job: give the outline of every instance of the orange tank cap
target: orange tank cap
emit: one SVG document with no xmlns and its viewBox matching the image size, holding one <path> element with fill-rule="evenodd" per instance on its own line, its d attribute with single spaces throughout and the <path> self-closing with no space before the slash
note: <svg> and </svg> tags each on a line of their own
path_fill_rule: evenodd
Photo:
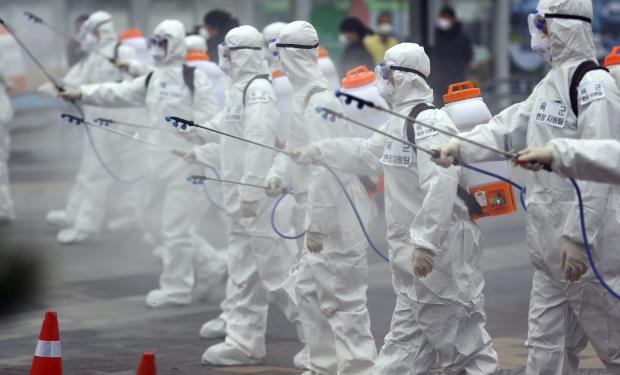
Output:
<svg viewBox="0 0 620 375">
<path fill-rule="evenodd" d="M 351 89 L 360 87 L 375 82 L 376 78 L 375 73 L 371 71 L 365 66 L 359 66 L 348 71 L 344 77 L 341 82 L 343 88 Z"/>
<path fill-rule="evenodd" d="M 139 28 L 125 28 L 121 33 L 119 37 L 120 42 L 121 41 L 133 38 L 143 38 L 143 35 Z"/>
<path fill-rule="evenodd" d="M 208 53 L 202 50 L 191 50 L 187 53 L 185 61 L 209 61 L 209 57 Z"/>
<path fill-rule="evenodd" d="M 443 96 L 444 103 L 447 104 L 463 100 L 481 97 L 481 90 L 474 85 L 471 81 L 467 81 L 463 82 L 457 83 L 449 85 L 448 93 Z"/>
<path fill-rule="evenodd" d="M 278 78 L 284 76 L 284 75 L 281 69 L 278 69 L 272 72 L 272 79 Z"/>
<path fill-rule="evenodd" d="M 620 64 L 620 46 L 617 46 L 613 48 L 611 53 L 605 58 L 604 63 L 604 67 L 608 67 L 612 65 L 616 65 Z"/>
<path fill-rule="evenodd" d="M 319 56 L 320 58 L 329 57 L 329 53 L 327 49 L 321 45 L 319 47 Z"/>
</svg>

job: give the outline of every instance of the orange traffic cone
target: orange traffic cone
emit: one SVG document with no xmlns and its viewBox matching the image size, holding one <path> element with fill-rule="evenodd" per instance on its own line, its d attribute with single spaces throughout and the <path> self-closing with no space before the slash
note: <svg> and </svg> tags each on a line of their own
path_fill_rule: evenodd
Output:
<svg viewBox="0 0 620 375">
<path fill-rule="evenodd" d="M 137 375 L 156 375 L 155 355 L 152 353 L 146 352 L 148 353 L 143 353 L 139 366 L 137 370 Z"/>
<path fill-rule="evenodd" d="M 47 311 L 42 326 L 38 342 L 36 347 L 31 370 L 29 375 L 62 375 L 61 343 L 60 342 L 57 315 L 55 311 Z"/>
</svg>

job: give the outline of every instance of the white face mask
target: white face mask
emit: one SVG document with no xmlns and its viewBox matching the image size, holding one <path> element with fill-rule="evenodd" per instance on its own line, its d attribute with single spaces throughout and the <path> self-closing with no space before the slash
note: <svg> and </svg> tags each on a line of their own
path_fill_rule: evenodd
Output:
<svg viewBox="0 0 620 375">
<path fill-rule="evenodd" d="M 92 33 L 88 33 L 81 42 L 80 46 L 82 50 L 88 53 L 92 52 L 96 47 L 98 42 L 97 37 Z"/>
<path fill-rule="evenodd" d="M 531 49 L 542 57 L 547 63 L 551 63 L 551 41 L 549 37 L 538 27 L 535 25 L 537 24 L 536 20 L 537 14 L 531 14 L 528 18 L 528 27 L 530 32 L 531 38 Z"/>
<path fill-rule="evenodd" d="M 349 40 L 348 39 L 344 34 L 340 34 L 338 39 L 341 44 L 346 46 L 350 44 Z"/>
<path fill-rule="evenodd" d="M 447 19 L 442 17 L 437 20 L 437 27 L 441 30 L 446 31 L 452 28 L 453 24 L 453 22 Z"/>
<path fill-rule="evenodd" d="M 392 103 L 394 97 L 396 92 L 395 86 L 391 83 L 388 76 L 387 69 L 388 69 L 386 64 L 379 64 L 375 69 L 376 81 L 378 89 L 380 96 L 384 98 L 388 103 Z"/>
<path fill-rule="evenodd" d="M 210 36 L 208 31 L 203 27 L 199 29 L 199 35 L 203 37 L 206 40 L 208 40 Z"/>
<path fill-rule="evenodd" d="M 166 57 L 166 52 L 165 48 L 154 46 L 150 48 L 150 52 L 153 59 L 156 63 L 160 63 L 163 62 Z"/>
<path fill-rule="evenodd" d="M 225 45 L 226 44 L 221 43 L 218 47 L 218 56 L 219 60 L 218 65 L 222 71 L 229 75 L 231 74 L 231 70 L 230 51 Z"/>
</svg>

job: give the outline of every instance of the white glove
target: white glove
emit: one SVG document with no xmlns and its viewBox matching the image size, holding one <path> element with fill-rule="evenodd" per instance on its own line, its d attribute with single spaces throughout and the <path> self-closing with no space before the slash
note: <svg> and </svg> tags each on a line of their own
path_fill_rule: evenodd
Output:
<svg viewBox="0 0 620 375">
<path fill-rule="evenodd" d="M 306 247 L 311 253 L 315 254 L 320 253 L 323 249 L 323 241 L 324 235 L 320 233 L 314 232 L 305 232 L 305 239 Z"/>
<path fill-rule="evenodd" d="M 274 176 L 274 177 L 269 178 L 266 182 L 266 195 L 272 198 L 277 197 L 283 193 L 282 180 L 279 178 Z"/>
<path fill-rule="evenodd" d="M 455 159 L 457 159 L 459 155 L 461 143 L 458 139 L 453 138 L 450 142 L 443 146 L 437 149 L 433 149 L 440 152 L 439 158 L 432 158 L 432 161 L 441 166 L 447 168 L 453 165 Z"/>
<path fill-rule="evenodd" d="M 62 99 L 73 101 L 77 101 L 81 100 L 82 94 L 80 89 L 78 88 L 66 88 L 58 94 Z"/>
<path fill-rule="evenodd" d="M 539 171 L 546 165 L 551 165 L 553 161 L 553 153 L 552 148 L 542 147 L 540 148 L 527 148 L 523 150 L 518 153 L 518 159 L 516 163 L 518 165 L 525 169 L 535 171 Z"/>
<path fill-rule="evenodd" d="M 589 267 L 587 256 L 583 245 L 567 240 L 562 247 L 561 266 L 562 269 L 565 274 L 566 280 L 570 282 L 576 282 L 586 273 Z"/>
<path fill-rule="evenodd" d="M 240 216 L 243 218 L 249 218 L 256 217 L 257 213 L 258 201 L 241 201 L 240 208 Z"/>
<path fill-rule="evenodd" d="M 306 165 L 310 164 L 316 161 L 321 154 L 320 148 L 314 144 L 309 144 L 296 149 L 293 153 L 296 157 L 296 162 Z"/>
<path fill-rule="evenodd" d="M 434 254 L 430 250 L 423 248 L 415 248 L 414 253 L 412 259 L 412 268 L 415 275 L 419 278 L 423 278 L 427 276 L 433 270 L 434 266 Z"/>
</svg>

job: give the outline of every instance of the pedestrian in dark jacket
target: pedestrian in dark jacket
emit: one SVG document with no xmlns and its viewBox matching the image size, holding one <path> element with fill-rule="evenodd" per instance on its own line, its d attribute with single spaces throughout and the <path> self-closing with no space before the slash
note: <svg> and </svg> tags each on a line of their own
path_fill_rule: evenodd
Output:
<svg viewBox="0 0 620 375">
<path fill-rule="evenodd" d="M 205 14 L 203 21 L 204 21 L 204 29 L 207 35 L 204 35 L 207 41 L 207 51 L 209 56 L 209 60 L 217 64 L 219 62 L 218 49 L 218 45 L 224 42 L 226 34 L 233 28 L 239 26 L 239 21 L 229 13 L 223 10 L 214 10 Z"/>
<path fill-rule="evenodd" d="M 340 25 L 340 41 L 345 45 L 345 49 L 341 58 L 339 66 L 339 71 L 341 78 L 345 75 L 347 71 L 358 66 L 365 65 L 372 71 L 375 65 L 372 56 L 364 44 L 364 39 L 367 35 L 371 35 L 374 33 L 357 18 L 352 17 L 344 19 Z"/>
<path fill-rule="evenodd" d="M 435 44 L 431 51 L 431 85 L 434 90 L 435 98 L 435 104 L 441 106 L 443 103 L 443 96 L 447 91 L 450 84 L 464 81 L 466 78 L 467 70 L 473 55 L 471 41 L 464 31 L 462 25 L 457 18 L 454 9 L 450 7 L 444 7 L 440 13 L 435 32 Z"/>
</svg>

